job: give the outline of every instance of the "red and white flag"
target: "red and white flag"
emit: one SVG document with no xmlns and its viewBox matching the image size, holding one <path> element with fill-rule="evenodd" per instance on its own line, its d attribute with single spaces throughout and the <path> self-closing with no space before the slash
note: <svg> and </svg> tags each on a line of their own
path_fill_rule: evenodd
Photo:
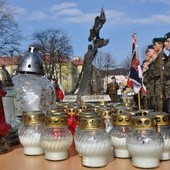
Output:
<svg viewBox="0 0 170 170">
<path fill-rule="evenodd" d="M 133 89 L 136 94 L 140 92 L 138 91 L 140 91 L 142 87 L 142 91 L 145 93 L 147 93 L 146 88 L 143 83 L 143 79 L 142 70 L 141 68 L 139 59 L 138 54 L 138 50 L 137 50 L 138 48 L 136 36 L 136 32 L 134 32 L 132 36 L 132 56 L 131 67 L 129 73 L 128 79 L 127 81 L 127 85 Z"/>
</svg>

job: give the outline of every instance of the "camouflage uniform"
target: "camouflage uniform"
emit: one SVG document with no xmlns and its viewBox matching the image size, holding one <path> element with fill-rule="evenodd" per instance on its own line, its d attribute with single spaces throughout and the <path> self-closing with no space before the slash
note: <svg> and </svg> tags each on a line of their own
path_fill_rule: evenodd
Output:
<svg viewBox="0 0 170 170">
<path fill-rule="evenodd" d="M 165 101 L 166 109 L 165 111 L 169 113 L 170 113 L 170 55 L 168 58 L 166 55 L 165 59 L 164 74 L 164 87 Z"/>
<path fill-rule="evenodd" d="M 155 63 L 154 77 L 155 91 L 155 111 L 162 111 L 163 109 L 163 82 L 164 66 L 165 55 L 162 50 L 158 55 L 157 58 L 156 58 L 154 63 Z"/>
<path fill-rule="evenodd" d="M 119 89 L 119 86 L 117 82 L 111 82 L 109 85 L 108 89 L 109 95 L 111 99 L 111 101 L 116 102 L 118 102 L 117 90 Z"/>
<path fill-rule="evenodd" d="M 145 95 L 144 108 L 145 109 L 149 109 L 149 97 L 150 95 L 148 90 L 149 86 L 149 82 L 148 84 L 149 80 L 149 65 L 148 68 L 145 73 L 144 76 L 144 81 L 143 82 L 146 88 L 147 92 Z"/>
<path fill-rule="evenodd" d="M 152 61 L 149 66 L 148 70 L 147 83 L 146 90 L 147 88 L 147 93 L 148 105 L 148 109 L 156 110 L 155 109 L 155 97 L 154 93 L 155 89 L 154 91 L 155 87 L 154 76 L 155 65 L 155 61 Z"/>
<path fill-rule="evenodd" d="M 141 107 L 144 109 L 148 109 L 148 105 L 147 94 L 145 94 L 145 93 L 141 91 Z M 146 74 L 148 74 L 148 70 L 147 69 L 144 73 L 143 71 L 143 83 L 147 89 L 147 79 L 148 75 Z"/>
</svg>

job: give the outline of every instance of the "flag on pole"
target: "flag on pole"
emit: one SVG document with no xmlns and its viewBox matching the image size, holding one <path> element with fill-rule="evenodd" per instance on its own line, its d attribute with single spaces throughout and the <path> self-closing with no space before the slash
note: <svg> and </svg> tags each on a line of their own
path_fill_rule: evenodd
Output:
<svg viewBox="0 0 170 170">
<path fill-rule="evenodd" d="M 142 91 L 145 93 L 146 93 L 146 89 L 143 83 L 142 69 L 141 68 L 139 59 L 138 54 L 138 48 L 136 36 L 136 32 L 134 32 L 132 36 L 132 56 L 131 67 L 129 73 L 128 79 L 127 81 L 127 85 L 133 89 L 136 94 L 140 92 L 139 91 L 141 90 L 142 87 Z"/>
</svg>

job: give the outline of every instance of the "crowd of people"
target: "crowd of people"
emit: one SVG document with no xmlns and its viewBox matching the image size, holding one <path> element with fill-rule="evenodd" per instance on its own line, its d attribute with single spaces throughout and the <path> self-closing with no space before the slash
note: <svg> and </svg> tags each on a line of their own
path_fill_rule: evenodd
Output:
<svg viewBox="0 0 170 170">
<path fill-rule="evenodd" d="M 152 44 L 148 46 L 146 52 L 145 51 L 146 56 L 145 59 L 142 64 L 143 79 L 143 83 L 145 84 L 147 91 L 147 93 L 145 94 L 141 92 L 141 104 L 142 108 L 146 109 L 150 109 L 156 111 L 161 111 L 170 113 L 170 32 L 168 32 L 162 37 L 157 38 L 153 38 L 152 43 Z"/>
</svg>

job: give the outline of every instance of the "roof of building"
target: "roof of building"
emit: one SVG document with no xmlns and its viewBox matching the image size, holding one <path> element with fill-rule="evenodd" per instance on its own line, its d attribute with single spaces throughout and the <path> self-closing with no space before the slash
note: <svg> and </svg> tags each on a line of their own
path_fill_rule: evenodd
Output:
<svg viewBox="0 0 170 170">
<path fill-rule="evenodd" d="M 82 66 L 84 62 L 84 61 L 81 57 L 77 57 L 72 60 L 72 64 L 76 65 L 77 66 Z"/>
<path fill-rule="evenodd" d="M 18 65 L 20 61 L 21 57 L 19 56 L 15 57 L 0 57 L 0 65 L 6 65 L 4 66 L 9 65 Z"/>
</svg>

